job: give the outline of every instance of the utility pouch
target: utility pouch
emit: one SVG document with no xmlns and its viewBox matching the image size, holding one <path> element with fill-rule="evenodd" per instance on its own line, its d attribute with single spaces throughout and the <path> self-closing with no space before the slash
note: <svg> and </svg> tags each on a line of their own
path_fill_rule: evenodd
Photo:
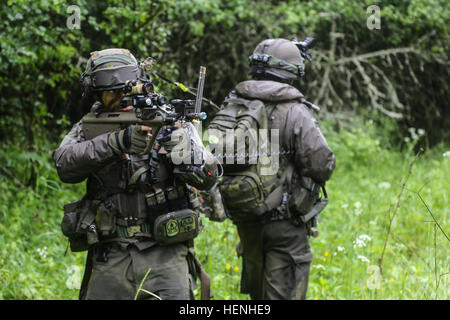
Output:
<svg viewBox="0 0 450 320">
<path fill-rule="evenodd" d="M 325 188 L 314 182 L 311 178 L 305 177 L 300 177 L 292 180 L 292 184 L 299 187 L 293 188 L 293 189 L 288 201 L 289 210 L 294 220 L 298 223 L 306 224 L 313 219 L 315 224 L 315 217 L 328 205 L 328 199 Z M 320 198 L 320 189 L 323 188 L 324 198 Z M 300 181 L 294 181 L 298 179 Z"/>
<path fill-rule="evenodd" d="M 225 176 L 220 184 L 220 192 L 223 197 L 223 199 L 227 206 L 227 209 L 231 215 L 238 214 L 247 214 L 252 212 L 264 203 L 264 194 L 259 176 L 251 171 L 242 173 Z"/>
<path fill-rule="evenodd" d="M 199 234 L 203 227 L 199 215 L 194 211 L 190 209 L 185 209 L 161 215 L 157 217 L 154 223 L 153 234 L 157 242 L 161 245 L 168 245 L 187 241 L 195 238 Z"/>
<path fill-rule="evenodd" d="M 64 205 L 64 213 L 63 218 L 61 222 L 61 229 L 63 234 L 67 237 L 71 237 L 75 235 L 77 228 L 80 212 L 83 201 L 83 199 L 77 201 L 69 203 Z"/>
<path fill-rule="evenodd" d="M 105 201 L 101 202 L 97 209 L 96 218 L 96 224 L 98 227 L 98 232 L 103 236 L 109 236 L 115 232 L 116 226 L 116 215 L 117 209 L 112 201 L 108 197 Z"/>
<path fill-rule="evenodd" d="M 295 186 L 292 189 L 291 195 L 288 203 L 290 211 L 295 215 L 305 215 L 310 212 L 313 206 L 319 198 L 320 190 L 320 186 L 315 183 L 311 178 L 306 177 L 302 177 L 294 176 L 290 185 Z"/>
<path fill-rule="evenodd" d="M 70 245 L 71 251 L 76 252 L 88 250 L 89 246 L 98 242 L 98 237 L 96 232 L 95 219 L 95 210 L 92 209 L 93 201 L 83 198 L 83 199 L 64 205 L 64 213 L 61 225 L 61 229 L 63 234 L 68 237 Z"/>
</svg>

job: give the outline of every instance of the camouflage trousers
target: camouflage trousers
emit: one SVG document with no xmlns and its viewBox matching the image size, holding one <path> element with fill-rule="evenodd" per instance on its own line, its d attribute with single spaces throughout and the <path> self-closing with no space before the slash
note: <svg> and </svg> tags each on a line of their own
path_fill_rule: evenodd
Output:
<svg viewBox="0 0 450 320">
<path fill-rule="evenodd" d="M 241 292 L 250 294 L 252 299 L 261 300 L 273 300 L 277 299 L 290 300 L 305 299 L 309 277 L 310 266 L 313 256 L 311 252 L 307 235 L 306 225 L 296 226 L 289 220 L 282 220 L 267 223 L 237 224 L 239 236 L 241 241 L 239 251 L 243 258 L 243 268 L 241 282 Z"/>
<path fill-rule="evenodd" d="M 92 270 L 83 299 L 92 300 L 133 300 L 137 294 L 137 299 L 159 299 L 155 295 L 164 300 L 187 300 L 194 299 L 193 290 L 196 284 L 189 271 L 188 262 L 188 248 L 184 243 L 161 247 L 163 246 L 156 245 L 146 249 L 140 250 L 134 245 L 123 246 L 118 243 L 114 242 L 101 245 L 93 249 L 92 254 L 88 256 L 92 265 Z M 141 288 L 153 294 L 149 294 L 142 290 L 137 293 L 141 282 L 150 268 L 150 271 Z M 100 261 L 105 253 L 108 261 Z"/>
</svg>

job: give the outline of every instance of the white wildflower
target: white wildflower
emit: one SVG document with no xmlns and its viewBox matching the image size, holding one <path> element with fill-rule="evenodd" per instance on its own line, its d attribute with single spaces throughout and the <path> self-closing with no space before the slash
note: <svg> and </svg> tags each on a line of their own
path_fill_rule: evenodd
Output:
<svg viewBox="0 0 450 320">
<path fill-rule="evenodd" d="M 366 241 L 371 241 L 371 237 L 369 235 L 363 234 L 359 236 L 359 239 Z"/>
<path fill-rule="evenodd" d="M 367 257 L 360 255 L 359 254 L 357 258 L 361 260 L 362 262 L 366 263 L 370 263 L 370 261 Z"/>
<path fill-rule="evenodd" d="M 445 154 L 444 152 L 442 156 L 445 157 L 450 157 L 450 151 L 446 151 Z"/>
<path fill-rule="evenodd" d="M 361 235 L 353 241 L 353 244 L 354 248 L 362 248 L 366 246 L 369 241 L 371 241 L 371 237 L 367 235 L 363 234 L 364 235 Z"/>
<path fill-rule="evenodd" d="M 341 207 L 342 209 L 346 209 L 348 206 L 348 204 L 346 203 L 342 204 Z"/>
<path fill-rule="evenodd" d="M 417 131 L 418 135 L 420 136 L 425 134 L 425 130 L 421 128 L 420 127 Z"/>
<path fill-rule="evenodd" d="M 316 264 L 318 265 L 313 265 L 313 268 L 321 270 L 323 270 L 326 268 L 321 264 Z"/>
<path fill-rule="evenodd" d="M 416 132 L 416 128 L 414 128 L 412 127 L 407 130 L 410 132 L 411 136 L 412 139 L 415 140 L 419 137 L 417 136 Z"/>
<path fill-rule="evenodd" d="M 43 248 L 37 248 L 36 250 L 38 253 L 41 259 L 46 259 L 48 253 L 47 248 L 45 245 Z"/>
<path fill-rule="evenodd" d="M 344 247 L 340 246 L 339 247 L 338 245 L 337 250 L 338 251 L 334 252 L 334 256 L 336 256 L 338 252 L 342 252 L 346 249 Z"/>
<path fill-rule="evenodd" d="M 392 185 L 388 182 L 382 182 L 378 184 L 378 188 L 383 189 L 389 189 L 391 186 Z"/>
</svg>

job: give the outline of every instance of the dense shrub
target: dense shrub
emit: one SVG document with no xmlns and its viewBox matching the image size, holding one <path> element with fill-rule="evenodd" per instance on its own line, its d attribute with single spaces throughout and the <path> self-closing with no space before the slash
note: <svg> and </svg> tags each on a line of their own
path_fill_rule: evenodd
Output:
<svg viewBox="0 0 450 320">
<path fill-rule="evenodd" d="M 308 98 L 323 108 L 322 116 L 335 117 L 345 111 L 376 110 L 379 114 L 375 120 L 390 116 L 398 120 L 401 134 L 396 137 L 404 137 L 410 127 L 424 129 L 426 142 L 430 145 L 448 138 L 448 132 L 441 129 L 449 126 L 445 102 L 449 100 L 448 35 L 448 0 L 384 1 L 380 3 L 381 29 L 368 30 L 366 21 L 372 13 L 366 10 L 374 1 L 324 1 L 316 0 L 283 2 L 234 0 L 228 1 L 172 0 L 123 2 L 116 0 L 93 2 L 83 0 L 71 1 L 80 8 L 80 29 L 69 29 L 67 24 L 74 12 L 68 10 L 68 3 L 60 0 L 21 1 L 9 0 L 0 10 L 0 110 L 1 114 L 0 139 L 23 136 L 27 145 L 32 145 L 35 137 L 49 131 L 58 131 L 79 119 L 89 107 L 89 99 L 81 99 L 78 78 L 91 51 L 112 47 L 128 47 L 139 59 L 151 55 L 158 60 L 157 70 L 192 87 L 196 85 L 199 65 L 207 65 L 207 81 L 204 93 L 219 104 L 237 82 L 247 78 L 247 58 L 258 42 L 267 37 L 298 37 L 312 36 L 318 39 L 313 54 L 314 60 L 300 86 Z M 166 84 L 160 84 L 165 93 L 172 96 L 183 94 Z"/>
</svg>

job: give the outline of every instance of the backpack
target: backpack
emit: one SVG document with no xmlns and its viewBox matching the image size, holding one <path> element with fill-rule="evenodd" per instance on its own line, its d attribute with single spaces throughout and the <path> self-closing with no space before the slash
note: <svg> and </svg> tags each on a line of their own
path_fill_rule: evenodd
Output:
<svg viewBox="0 0 450 320">
<path fill-rule="evenodd" d="M 227 213 L 234 221 L 251 220 L 277 207 L 281 204 L 283 196 L 283 183 L 286 178 L 286 169 L 284 175 L 278 170 L 274 172 L 270 170 L 271 162 L 270 156 L 271 144 L 268 138 L 263 136 L 268 132 L 268 116 L 267 107 L 262 100 L 250 100 L 233 94 L 225 100 L 225 107 L 215 115 L 208 126 L 209 144 L 210 149 L 223 165 L 223 175 L 219 183 L 219 188 Z"/>
</svg>

